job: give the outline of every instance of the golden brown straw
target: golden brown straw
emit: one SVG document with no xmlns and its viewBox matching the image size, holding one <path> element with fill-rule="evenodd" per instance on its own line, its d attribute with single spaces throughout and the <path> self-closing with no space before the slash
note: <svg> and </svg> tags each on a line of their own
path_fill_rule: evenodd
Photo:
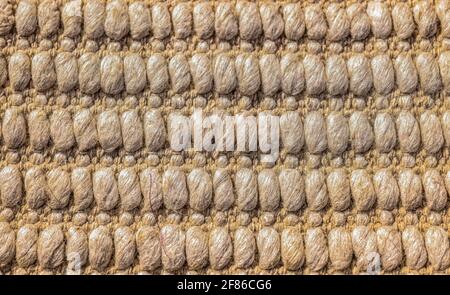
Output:
<svg viewBox="0 0 450 295">
<path fill-rule="evenodd" d="M 421 1 L 384 0 L 352 1 L 238 1 L 0 0 L 0 116 L 1 120 L 0 181 L 0 271 L 5 274 L 120 273 L 237 274 L 386 273 L 449 273 L 450 258 L 448 198 L 450 191 L 449 153 L 450 139 L 450 4 L 449 0 Z M 195 107 L 207 114 L 272 114 L 280 117 L 280 155 L 274 165 L 261 160 L 262 152 L 212 152 L 189 150 L 177 152 L 170 147 L 169 138 L 175 131 L 170 123 L 174 114 L 191 115 Z"/>
</svg>

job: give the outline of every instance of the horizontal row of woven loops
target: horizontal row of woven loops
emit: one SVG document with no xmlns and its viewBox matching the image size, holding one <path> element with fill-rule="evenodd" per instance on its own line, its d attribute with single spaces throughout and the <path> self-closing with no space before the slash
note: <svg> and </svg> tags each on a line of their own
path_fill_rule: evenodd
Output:
<svg viewBox="0 0 450 295">
<path fill-rule="evenodd" d="M 175 120 L 181 113 L 175 111 L 165 116 L 160 109 L 145 110 L 141 111 L 137 108 L 119 112 L 114 109 L 102 111 L 87 108 L 70 111 L 69 109 L 57 108 L 52 111 L 39 107 L 26 113 L 19 107 L 10 107 L 5 110 L 1 119 L 1 135 L 3 144 L 7 149 L 16 150 L 29 146 L 32 151 L 42 151 L 51 148 L 58 152 L 65 152 L 74 149 L 80 152 L 88 152 L 93 149 L 100 148 L 109 153 L 122 149 L 129 154 L 140 151 L 157 152 L 166 149 L 172 141 L 177 142 L 184 136 L 190 135 L 175 132 L 180 128 L 179 121 Z M 435 111 L 427 110 L 416 116 L 409 110 L 400 110 L 397 114 L 387 111 L 380 111 L 370 115 L 363 111 L 355 111 L 348 115 L 335 111 L 324 115 L 319 111 L 310 111 L 304 115 L 297 111 L 284 111 L 280 116 L 279 125 L 281 148 L 284 153 L 297 154 L 307 151 L 312 154 L 320 154 L 328 151 L 335 155 L 340 155 L 347 151 L 363 153 L 373 150 L 383 153 L 399 150 L 406 153 L 416 153 L 422 150 L 429 154 L 435 154 L 450 145 L 450 111 L 446 111 L 441 114 Z M 230 125 L 223 124 L 216 127 L 223 129 L 223 134 L 230 135 L 235 148 L 238 128 L 245 128 L 245 143 L 249 142 L 251 137 L 248 133 L 263 132 L 260 124 L 256 118 L 253 124 L 246 121 L 239 127 L 235 121 Z M 268 111 L 257 114 L 263 118 L 271 113 Z M 189 140 L 193 143 L 196 135 L 192 134 Z M 215 138 L 217 142 L 225 139 L 225 135 L 221 138 Z M 226 115 L 218 112 L 217 117 Z"/>
<path fill-rule="evenodd" d="M 96 271 L 105 272 L 108 268 L 112 271 L 131 269 L 135 271 L 152 271 L 160 269 L 171 272 L 209 268 L 215 270 L 230 268 L 234 271 L 256 267 L 257 272 L 278 268 L 285 270 L 299 270 L 306 267 L 310 272 L 323 271 L 327 269 L 331 272 L 353 269 L 356 273 L 383 271 L 390 272 L 405 267 L 410 270 L 417 270 L 429 267 L 434 271 L 446 270 L 450 264 L 450 249 L 448 233 L 441 227 L 431 225 L 422 231 L 415 225 L 406 226 L 401 232 L 396 226 L 386 225 L 374 229 L 370 226 L 356 226 L 351 230 L 339 225 L 326 232 L 322 227 L 310 228 L 303 232 L 294 226 L 288 226 L 279 232 L 274 227 L 262 227 L 255 232 L 247 227 L 238 227 L 233 232 L 222 226 L 216 226 L 208 230 L 201 226 L 192 226 L 185 230 L 179 225 L 149 226 L 141 226 L 134 230 L 128 226 L 120 226 L 113 230 L 108 226 L 99 226 L 88 232 L 80 227 L 72 226 L 64 233 L 62 225 L 52 225 L 38 230 L 34 224 L 25 225 L 15 231 L 6 223 L 0 223 L 0 266 L 4 267 L 13 261 L 20 267 L 28 269 L 37 263 L 41 269 L 55 269 L 64 266 L 68 273 L 81 271 L 88 266 L 88 272 Z"/>
<path fill-rule="evenodd" d="M 353 208 L 360 212 L 364 212 L 377 208 L 385 210 L 392 210 L 401 206 L 407 210 L 413 210 L 424 207 L 434 211 L 446 210 L 450 191 L 450 172 L 441 173 L 436 168 L 427 168 L 421 173 L 409 168 L 383 168 L 373 171 L 366 169 L 348 169 L 344 168 L 312 169 L 302 172 L 298 169 L 286 168 L 274 169 L 268 168 L 262 169 L 258 172 L 249 168 L 241 168 L 234 170 L 223 168 L 216 168 L 210 172 L 202 167 L 192 168 L 189 172 L 185 172 L 179 167 L 166 167 L 163 173 L 153 167 L 146 168 L 135 166 L 121 168 L 112 166 L 82 167 L 64 167 L 46 168 L 38 166 L 22 169 L 15 165 L 7 165 L 0 170 L 0 198 L 2 207 L 16 208 L 25 203 L 29 209 L 38 209 L 45 205 L 55 210 L 71 208 L 76 211 L 82 211 L 96 206 L 100 210 L 107 211 L 119 208 L 123 211 L 130 211 L 141 208 L 143 212 L 155 211 L 163 207 L 175 211 L 188 207 L 198 212 L 205 212 L 211 208 L 218 210 L 229 210 L 235 206 L 242 211 L 251 211 L 257 209 L 264 211 L 276 211 L 282 208 L 288 211 L 295 212 L 305 207 L 316 212 L 329 207 L 338 212 Z"/>
<path fill-rule="evenodd" d="M 287 52 L 280 55 L 269 53 L 258 54 L 247 52 L 236 54 L 231 52 L 205 53 L 196 53 L 191 56 L 181 53 L 177 53 L 167 58 L 164 53 L 157 53 L 144 57 L 137 53 L 111 53 L 102 56 L 95 53 L 84 53 L 78 58 L 72 52 L 60 52 L 54 56 L 48 51 L 42 51 L 30 56 L 26 53 L 18 51 L 0 59 L 0 86 L 9 86 L 15 91 L 23 91 L 32 85 L 37 91 L 47 91 L 56 86 L 60 92 L 67 92 L 78 89 L 87 94 L 94 94 L 101 90 L 107 94 L 115 95 L 125 91 L 130 94 L 136 94 L 146 90 L 155 93 L 170 91 L 177 93 L 193 90 L 199 94 L 214 92 L 220 95 L 225 95 L 237 90 L 243 95 L 253 95 L 259 92 L 270 97 L 282 91 L 285 95 L 298 95 L 304 93 L 311 95 L 327 94 L 336 96 L 351 93 L 356 96 L 366 96 L 372 93 L 386 95 L 398 89 L 402 93 L 411 93 L 419 90 L 427 94 L 433 94 L 441 90 L 450 95 L 450 51 L 445 51 L 436 55 L 426 52 L 411 53 L 402 51 L 393 61 L 387 53 L 375 54 L 372 58 L 363 53 L 331 54 L 324 59 L 317 54 L 307 54 L 302 57 L 298 54 Z"/>
<path fill-rule="evenodd" d="M 245 40 L 254 40 L 262 37 L 273 40 L 284 37 L 295 41 L 305 37 L 317 40 L 342 41 L 350 37 L 355 40 L 362 40 L 372 35 L 378 38 L 387 38 L 393 34 L 402 39 L 407 39 L 416 34 L 423 38 L 433 37 L 440 28 L 444 37 L 450 37 L 450 4 L 445 0 L 438 0 L 434 6 L 431 1 L 418 1 L 411 7 L 409 3 L 399 2 L 391 5 L 380 1 L 369 1 L 361 3 L 336 3 L 314 4 L 288 3 L 280 4 L 261 1 L 256 2 L 239 1 L 235 4 L 231 2 L 203 2 L 195 3 L 179 2 L 172 5 L 160 2 L 149 5 L 143 1 L 130 3 L 120 0 L 107 1 L 95 0 L 88 1 L 74 0 L 60 5 L 55 1 L 43 1 L 38 4 L 33 1 L 26 0 L 13 4 L 6 0 L 1 0 L 0 5 L 0 35 L 7 35 L 15 28 L 18 36 L 25 37 L 35 34 L 47 37 L 61 33 L 65 36 L 75 38 L 81 35 L 94 39 L 106 36 L 114 40 L 120 40 L 130 35 L 134 39 L 140 39 L 151 35 L 160 40 L 172 36 L 181 39 L 188 38 L 194 34 L 200 38 L 207 39 L 214 36 L 223 40 L 230 40 L 238 37 Z"/>
</svg>

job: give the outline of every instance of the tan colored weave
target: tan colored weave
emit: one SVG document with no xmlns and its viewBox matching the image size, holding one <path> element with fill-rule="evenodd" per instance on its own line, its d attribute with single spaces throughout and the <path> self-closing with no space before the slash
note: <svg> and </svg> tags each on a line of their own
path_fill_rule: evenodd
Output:
<svg viewBox="0 0 450 295">
<path fill-rule="evenodd" d="M 1 125 L 0 176 L 0 272 L 5 274 L 116 273 L 248 274 L 331 273 L 449 273 L 450 259 L 448 198 L 450 191 L 449 153 L 450 141 L 450 1 L 406 1 L 204 1 L 44 0 L 0 0 L 0 111 Z M 173 151 L 168 144 L 170 114 L 192 114 L 194 106 L 212 114 L 258 114 L 263 111 L 280 116 L 281 154 L 275 165 L 261 163 L 261 153 Z"/>
</svg>

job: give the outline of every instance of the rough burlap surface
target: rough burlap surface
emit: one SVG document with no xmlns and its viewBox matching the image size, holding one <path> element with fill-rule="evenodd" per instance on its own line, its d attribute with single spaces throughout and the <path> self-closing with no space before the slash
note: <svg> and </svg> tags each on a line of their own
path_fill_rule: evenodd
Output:
<svg viewBox="0 0 450 295">
<path fill-rule="evenodd" d="M 0 176 L 0 271 L 7 274 L 114 273 L 257 274 L 322 273 L 449 273 L 450 263 L 448 196 L 450 189 L 449 154 L 450 138 L 450 4 L 449 0 L 421 1 L 204 1 L 44 0 L 0 0 L 0 111 L 1 125 Z M 281 154 L 274 166 L 261 161 L 261 152 L 174 152 L 168 144 L 170 114 L 191 114 L 194 108 L 215 114 L 258 114 L 264 112 L 280 116 Z"/>
</svg>

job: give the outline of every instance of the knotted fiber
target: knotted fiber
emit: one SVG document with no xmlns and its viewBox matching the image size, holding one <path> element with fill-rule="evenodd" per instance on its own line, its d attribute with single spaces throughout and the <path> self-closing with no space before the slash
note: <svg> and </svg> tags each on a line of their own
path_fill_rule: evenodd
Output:
<svg viewBox="0 0 450 295">
<path fill-rule="evenodd" d="M 450 4 L 447 0 L 425 1 L 236 1 L 0 0 L 0 272 L 6 274 L 355 274 L 449 274 L 450 258 L 448 198 L 450 191 L 449 153 L 450 139 Z M 237 152 L 174 151 L 169 144 L 171 114 L 190 114 L 197 108 L 212 114 L 272 114 L 280 117 L 280 155 L 274 164 L 261 161 L 262 151 Z"/>
</svg>

